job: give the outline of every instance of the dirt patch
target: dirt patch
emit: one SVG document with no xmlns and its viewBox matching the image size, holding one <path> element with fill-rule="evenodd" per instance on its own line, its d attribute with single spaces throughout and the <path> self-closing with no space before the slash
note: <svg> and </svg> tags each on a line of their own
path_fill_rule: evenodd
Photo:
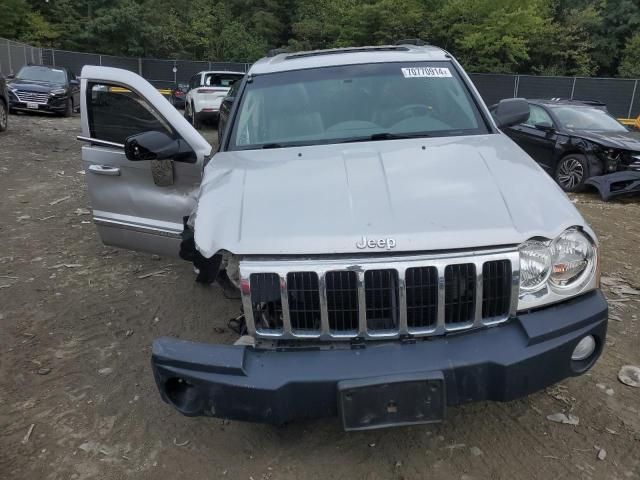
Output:
<svg viewBox="0 0 640 480">
<path fill-rule="evenodd" d="M 640 221 L 640 204 L 632 201 L 604 204 L 594 195 L 575 196 L 574 201 L 602 240 L 603 271 L 613 316 L 604 355 L 589 373 L 510 404 L 480 403 L 449 410 L 444 424 L 345 434 L 336 419 L 301 423 L 279 429 L 245 423 L 183 417 L 159 399 L 149 366 L 151 340 L 161 335 L 230 344 L 236 336 L 226 329 L 226 321 L 240 311 L 237 302 L 225 298 L 218 286 L 206 287 L 194 283 L 192 269 L 186 262 L 102 247 L 87 213 L 88 202 L 80 158 L 79 118 L 13 115 L 8 133 L 0 135 L 0 400 L 0 477 L 10 479 L 157 479 L 179 474 L 185 478 L 295 479 L 299 478 L 408 479 L 525 479 L 534 478 L 640 479 L 640 389 L 623 385 L 616 378 L 621 365 L 640 365 L 640 297 L 626 289 L 640 289 Z M 578 425 L 555 423 L 546 418 L 559 412 L 579 418 Z M 207 137 L 215 138 L 215 130 L 207 129 Z M 146 273 L 161 271 L 165 273 L 145 277 Z"/>
</svg>

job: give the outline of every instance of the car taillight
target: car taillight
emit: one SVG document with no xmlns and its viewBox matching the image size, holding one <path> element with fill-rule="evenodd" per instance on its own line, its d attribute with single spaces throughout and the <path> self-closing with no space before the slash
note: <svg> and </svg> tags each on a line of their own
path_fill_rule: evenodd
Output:
<svg viewBox="0 0 640 480">
<path fill-rule="evenodd" d="M 177 91 L 176 90 L 175 95 L 179 97 L 182 96 L 183 96 L 183 92 L 181 91 Z"/>
</svg>

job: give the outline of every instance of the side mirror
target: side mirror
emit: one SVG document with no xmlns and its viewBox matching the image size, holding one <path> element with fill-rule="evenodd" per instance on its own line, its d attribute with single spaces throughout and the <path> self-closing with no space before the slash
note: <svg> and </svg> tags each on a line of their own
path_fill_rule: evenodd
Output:
<svg viewBox="0 0 640 480">
<path fill-rule="evenodd" d="M 548 122 L 542 122 L 534 124 L 535 128 L 544 132 L 549 133 L 556 131 L 555 130 L 552 124 Z"/>
<path fill-rule="evenodd" d="M 223 102 L 229 106 L 230 106 L 234 103 L 235 99 L 235 97 L 233 96 L 226 96 L 228 97 L 224 97 Z"/>
<path fill-rule="evenodd" d="M 15 74 L 10 74 L 5 78 L 9 79 L 13 79 L 15 78 Z"/>
<path fill-rule="evenodd" d="M 124 149 L 127 159 L 131 161 L 156 160 L 165 160 L 169 159 L 187 163 L 195 163 L 197 159 L 195 153 L 184 140 L 171 138 L 166 133 L 155 131 L 149 131 L 127 137 L 125 141 Z"/>
<path fill-rule="evenodd" d="M 79 86 L 80 84 L 80 83 L 77 79 L 73 79 L 69 81 L 69 85 L 72 86 Z"/>
<path fill-rule="evenodd" d="M 499 102 L 495 110 L 494 117 L 499 128 L 502 128 L 512 126 L 525 122 L 528 118 L 530 114 L 530 110 L 528 102 L 524 99 L 520 98 L 513 98 L 511 99 L 504 99 Z"/>
</svg>

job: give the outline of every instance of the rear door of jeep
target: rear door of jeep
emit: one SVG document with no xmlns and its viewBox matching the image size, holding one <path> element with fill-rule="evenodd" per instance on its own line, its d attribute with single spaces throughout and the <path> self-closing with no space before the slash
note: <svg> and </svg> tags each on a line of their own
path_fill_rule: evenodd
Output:
<svg viewBox="0 0 640 480">
<path fill-rule="evenodd" d="M 205 161 L 211 153 L 211 146 L 150 83 L 132 72 L 114 68 L 87 66 L 82 71 L 81 84 L 82 135 L 77 138 L 86 143 L 82 148 L 82 156 L 94 220 L 103 244 L 173 256 L 178 255 L 184 217 L 193 211 Z M 146 132 L 160 132 L 162 138 L 178 141 L 190 152 L 188 163 L 183 156 L 173 158 L 131 161 L 125 153 L 126 140 Z"/>
</svg>

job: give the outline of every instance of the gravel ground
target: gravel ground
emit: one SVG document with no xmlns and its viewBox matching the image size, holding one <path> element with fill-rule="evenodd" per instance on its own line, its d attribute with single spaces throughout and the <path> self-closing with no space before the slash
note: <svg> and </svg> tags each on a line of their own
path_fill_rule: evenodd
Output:
<svg viewBox="0 0 640 480">
<path fill-rule="evenodd" d="M 608 340 L 603 356 L 589 373 L 520 400 L 505 404 L 479 403 L 449 410 L 443 424 L 345 434 L 336 419 L 300 423 L 281 428 L 212 419 L 187 419 L 159 400 L 149 366 L 150 342 L 160 335 L 231 344 L 236 336 L 225 328 L 227 320 L 239 313 L 238 301 L 225 299 L 219 288 L 196 285 L 189 263 L 101 246 L 92 224 L 80 158 L 79 116 L 66 119 L 41 116 L 12 115 L 8 132 L 0 136 L 0 402 L 0 477 L 8 479 L 87 479 L 228 478 L 252 480 L 311 478 L 396 479 L 528 479 L 533 478 L 640 479 L 640 389 L 623 385 L 616 378 L 621 365 L 640 365 L 640 294 L 638 242 L 640 235 L 640 204 L 635 200 L 603 204 L 594 194 L 573 197 L 578 207 L 599 235 L 603 246 L 603 273 L 612 309 Z M 578 425 L 552 423 L 546 416 L 557 413 L 570 413 L 580 419 Z M 164 274 L 143 278 L 144 274 L 161 270 Z M 205 133 L 212 139 L 216 132 L 210 128 Z"/>
</svg>

